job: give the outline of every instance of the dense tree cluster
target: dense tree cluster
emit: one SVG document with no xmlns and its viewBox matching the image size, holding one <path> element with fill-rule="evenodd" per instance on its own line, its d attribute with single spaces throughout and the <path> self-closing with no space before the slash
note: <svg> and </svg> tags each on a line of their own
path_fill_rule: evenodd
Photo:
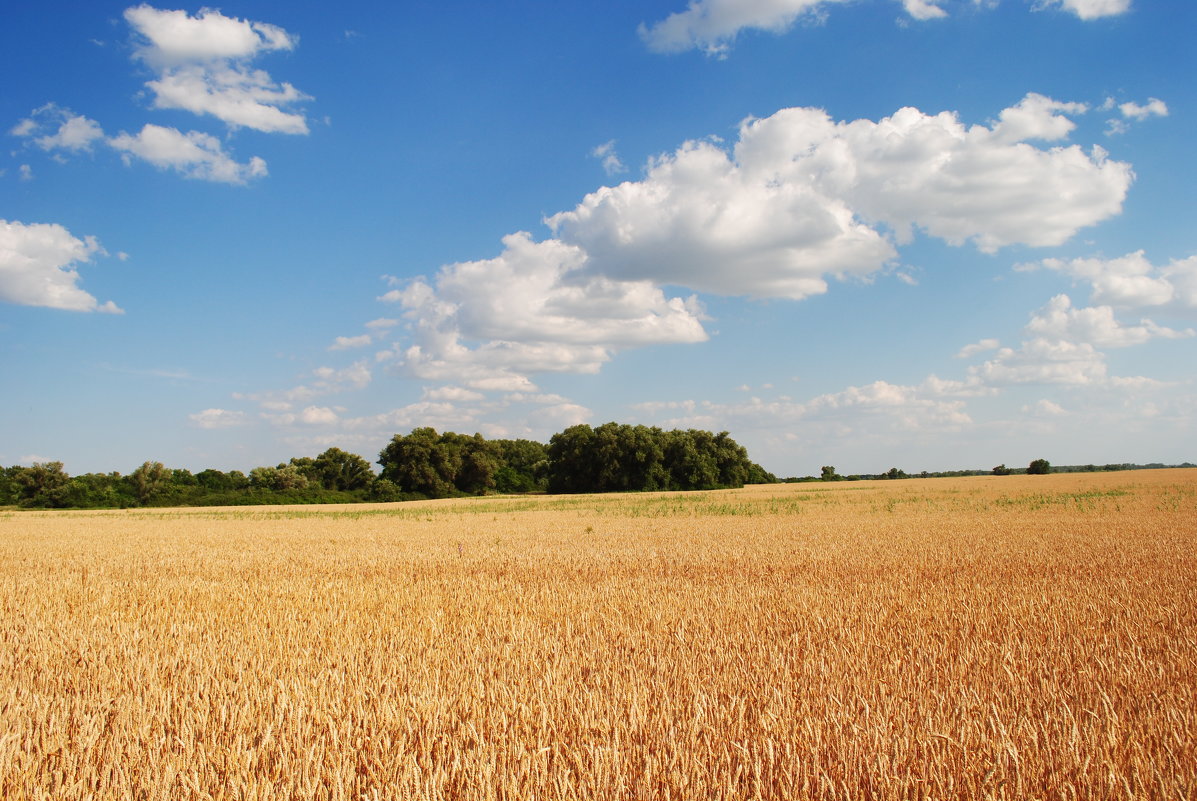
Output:
<svg viewBox="0 0 1197 801">
<path fill-rule="evenodd" d="M 486 440 L 479 434 L 467 435 L 421 428 L 393 437 L 379 455 L 381 474 L 376 476 L 365 458 L 333 447 L 315 457 L 292 458 L 288 463 L 254 468 L 250 472 L 207 470 L 197 473 L 167 467 L 160 462 L 146 462 L 127 475 L 114 473 L 68 476 L 60 461 L 0 469 L 0 505 L 46 508 L 121 508 L 143 506 L 220 505 L 394 501 L 491 493 L 586 492 L 720 488 L 777 480 L 747 459 L 747 452 L 724 432 L 678 431 L 610 423 L 598 427 L 576 426 L 554 436 L 549 445 L 525 439 Z"/>
<path fill-rule="evenodd" d="M 117 473 L 92 473 L 71 477 L 65 471 L 61 462 L 36 463 L 29 467 L 14 466 L 0 470 L 0 504 L 45 508 L 122 508 L 143 506 L 218 505 L 349 502 L 370 500 L 375 478 L 368 461 L 359 456 L 331 448 L 314 458 L 298 458 L 276 466 L 255 468 L 248 476 L 240 471 L 225 472 L 209 469 L 196 474 L 184 469 L 171 469 L 158 462 L 146 462 L 127 475 Z"/>
<path fill-rule="evenodd" d="M 553 436 L 548 447 L 548 491 L 558 493 L 670 490 L 695 490 L 740 487 L 747 483 L 771 483 L 778 479 L 749 460 L 746 450 L 723 432 L 717 434 L 693 430 L 664 431 L 659 428 L 612 423 L 593 428 L 588 425 L 577 425 Z"/>
</svg>

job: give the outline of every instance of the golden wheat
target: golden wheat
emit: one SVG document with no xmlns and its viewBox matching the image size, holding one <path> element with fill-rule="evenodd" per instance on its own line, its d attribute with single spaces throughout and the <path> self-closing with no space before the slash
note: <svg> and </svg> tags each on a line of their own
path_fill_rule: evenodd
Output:
<svg viewBox="0 0 1197 801">
<path fill-rule="evenodd" d="M 0 797 L 7 799 L 699 799 L 1195 798 L 1197 788 L 1197 470 L 773 486 L 712 493 L 459 500 L 390 506 L 0 514 Z"/>
</svg>

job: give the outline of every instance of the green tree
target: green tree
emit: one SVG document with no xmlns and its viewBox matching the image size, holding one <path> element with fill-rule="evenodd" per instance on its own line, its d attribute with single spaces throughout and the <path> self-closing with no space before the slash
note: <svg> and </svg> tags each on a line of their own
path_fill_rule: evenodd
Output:
<svg viewBox="0 0 1197 801">
<path fill-rule="evenodd" d="M 1051 471 L 1050 463 L 1045 459 L 1036 459 L 1029 463 L 1027 470 L 1027 475 L 1042 475 L 1049 474 Z"/>
<path fill-rule="evenodd" d="M 454 481 L 459 465 L 452 450 L 444 444 L 434 428 L 427 427 L 415 428 L 408 436 L 395 435 L 380 454 L 378 462 L 382 467 L 381 478 L 391 481 L 404 493 L 418 493 L 430 498 L 450 497 L 455 489 Z"/>
<path fill-rule="evenodd" d="M 351 491 L 367 489 L 374 479 L 369 463 L 359 455 L 346 452 L 333 446 L 317 456 L 313 462 L 313 472 L 318 482 L 325 488 L 330 490 Z"/>
<path fill-rule="evenodd" d="M 146 461 L 128 476 L 127 480 L 133 491 L 134 496 L 138 504 L 144 505 L 167 488 L 173 477 L 173 471 L 165 467 L 163 463 Z"/>
<path fill-rule="evenodd" d="M 597 465 L 593 457 L 595 432 L 588 424 L 578 424 L 552 436 L 548 445 L 549 463 L 548 490 L 552 493 L 574 493 L 593 492 L 598 484 L 597 477 Z"/>
<path fill-rule="evenodd" d="M 502 493 L 525 493 L 545 490 L 547 486 L 548 464 L 548 447 L 542 443 L 525 439 L 501 439 L 490 441 L 498 450 L 499 465 L 494 474 L 495 490 Z"/>
<path fill-rule="evenodd" d="M 992 474 L 996 476 L 1004 476 L 1012 474 L 1012 469 L 1006 467 L 1004 463 L 996 466 L 992 469 Z"/>
<path fill-rule="evenodd" d="M 12 479 L 17 487 L 17 501 L 24 506 L 50 506 L 55 492 L 65 486 L 71 478 L 64 470 L 62 462 L 36 462 L 31 466 L 20 470 Z"/>
<path fill-rule="evenodd" d="M 826 465 L 821 467 L 821 474 L 820 479 L 823 481 L 836 481 L 843 480 L 841 476 L 837 474 L 834 466 Z"/>
</svg>

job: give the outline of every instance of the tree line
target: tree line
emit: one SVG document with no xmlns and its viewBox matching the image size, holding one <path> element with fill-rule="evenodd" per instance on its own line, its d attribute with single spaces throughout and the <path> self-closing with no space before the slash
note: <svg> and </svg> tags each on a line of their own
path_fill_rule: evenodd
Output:
<svg viewBox="0 0 1197 801">
<path fill-rule="evenodd" d="M 298 457 L 277 465 L 253 468 L 249 473 L 209 469 L 196 473 L 147 461 L 126 476 L 116 472 L 68 476 L 61 461 L 0 468 L 0 505 L 36 508 L 122 508 L 152 506 L 183 506 L 396 501 L 501 493 L 568 493 L 735 488 L 748 483 L 774 483 L 778 479 L 750 460 L 746 450 L 724 432 L 670 430 L 610 422 L 594 428 L 581 424 L 554 435 L 547 444 L 525 439 L 491 439 L 422 427 L 392 438 L 379 454 L 377 475 L 364 457 L 332 447 L 315 457 Z"/>
</svg>

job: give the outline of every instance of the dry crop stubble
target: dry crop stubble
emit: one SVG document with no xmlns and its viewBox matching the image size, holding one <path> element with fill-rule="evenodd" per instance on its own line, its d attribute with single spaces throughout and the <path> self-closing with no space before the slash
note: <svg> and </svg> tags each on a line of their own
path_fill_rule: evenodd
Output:
<svg viewBox="0 0 1197 801">
<path fill-rule="evenodd" d="M 714 493 L 481 499 L 380 506 L 0 514 L 0 798 L 650 799 L 738 798 L 1190 798 L 1197 795 L 1197 470 L 775 486 Z"/>
</svg>

